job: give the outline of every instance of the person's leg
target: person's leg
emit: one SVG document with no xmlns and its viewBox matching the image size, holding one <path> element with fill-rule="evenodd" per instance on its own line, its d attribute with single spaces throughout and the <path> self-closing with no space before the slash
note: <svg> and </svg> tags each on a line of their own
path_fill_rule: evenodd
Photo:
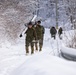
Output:
<svg viewBox="0 0 76 75">
<path fill-rule="evenodd" d="M 62 39 L 61 33 L 59 36 L 60 40 Z"/>
<path fill-rule="evenodd" d="M 31 46 L 31 54 L 35 53 L 34 52 L 34 43 L 32 41 Z"/>
<path fill-rule="evenodd" d="M 52 33 L 51 35 L 51 39 L 53 37 Z"/>
<path fill-rule="evenodd" d="M 54 39 L 56 39 L 56 35 L 54 35 Z"/>
<path fill-rule="evenodd" d="M 37 46 L 38 43 L 36 41 L 35 46 L 35 47 L 38 52 L 38 44 Z"/>
<path fill-rule="evenodd" d="M 42 51 L 42 39 L 40 39 L 39 42 L 39 51 Z"/>
<path fill-rule="evenodd" d="M 26 41 L 26 47 L 25 51 L 26 49 L 26 54 L 30 53 L 29 52 L 29 43 L 30 42 Z"/>
</svg>

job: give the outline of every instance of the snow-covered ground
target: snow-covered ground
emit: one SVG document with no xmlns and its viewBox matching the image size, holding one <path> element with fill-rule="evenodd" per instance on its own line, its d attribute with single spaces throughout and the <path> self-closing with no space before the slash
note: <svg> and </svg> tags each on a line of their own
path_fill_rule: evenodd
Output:
<svg viewBox="0 0 76 75">
<path fill-rule="evenodd" d="M 52 37 L 51 39 L 51 36 L 49 32 L 49 29 L 46 29 L 45 32 L 44 39 L 44 43 L 43 48 L 41 52 L 36 52 L 32 55 L 29 54 L 27 57 L 25 54 L 25 42 L 24 38 L 25 39 L 24 37 L 20 38 L 18 43 L 15 45 L 11 45 L 8 43 L 1 48 L 0 49 L 0 75 L 76 75 L 76 62 L 72 61 L 69 61 L 63 58 L 60 58 L 59 56 L 59 52 L 61 51 L 59 51 L 62 47 L 60 46 L 64 45 L 64 40 L 59 40 L 58 35 L 55 41 Z"/>
</svg>

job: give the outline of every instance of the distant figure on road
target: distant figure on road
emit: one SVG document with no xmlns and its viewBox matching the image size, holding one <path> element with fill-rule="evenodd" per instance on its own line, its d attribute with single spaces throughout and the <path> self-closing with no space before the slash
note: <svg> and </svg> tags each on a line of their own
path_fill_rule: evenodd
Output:
<svg viewBox="0 0 76 75">
<path fill-rule="evenodd" d="M 57 31 L 55 27 L 53 27 L 55 26 L 51 27 L 50 31 L 51 37 L 54 37 L 52 38 L 56 39 L 56 35 Z"/>
<path fill-rule="evenodd" d="M 58 31 L 59 37 L 61 39 L 62 39 L 61 35 L 63 32 L 63 30 L 61 26 Z"/>
</svg>

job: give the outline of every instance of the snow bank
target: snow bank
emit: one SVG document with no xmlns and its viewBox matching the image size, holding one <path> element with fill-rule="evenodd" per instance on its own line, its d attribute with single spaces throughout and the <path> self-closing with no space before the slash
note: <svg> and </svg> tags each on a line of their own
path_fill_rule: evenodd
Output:
<svg viewBox="0 0 76 75">
<path fill-rule="evenodd" d="M 37 54 L 39 55 L 32 55 L 31 58 L 27 59 L 27 61 L 22 64 L 22 65 L 17 68 L 15 68 L 17 69 L 13 71 L 10 75 L 76 75 L 76 68 L 75 70 L 76 66 L 76 63 L 74 62 L 68 61 L 70 62 L 67 61 L 54 56 L 41 54 Z"/>
<path fill-rule="evenodd" d="M 65 47 L 61 47 L 61 52 L 65 53 L 69 55 L 75 56 L 76 58 L 76 49 Z"/>
</svg>

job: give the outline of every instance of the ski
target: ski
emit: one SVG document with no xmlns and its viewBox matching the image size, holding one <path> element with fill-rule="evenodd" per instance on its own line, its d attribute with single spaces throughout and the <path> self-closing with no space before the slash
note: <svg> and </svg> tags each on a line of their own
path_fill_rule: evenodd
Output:
<svg viewBox="0 0 76 75">
<path fill-rule="evenodd" d="M 34 22 L 37 17 L 37 14 L 36 16 L 35 14 L 29 22 Z M 27 30 L 25 29 L 27 28 L 24 28 L 20 35 L 20 37 L 22 37 L 22 33 Z M 25 26 L 27 26 L 28 22 L 26 25 L 25 23 Z"/>
</svg>

